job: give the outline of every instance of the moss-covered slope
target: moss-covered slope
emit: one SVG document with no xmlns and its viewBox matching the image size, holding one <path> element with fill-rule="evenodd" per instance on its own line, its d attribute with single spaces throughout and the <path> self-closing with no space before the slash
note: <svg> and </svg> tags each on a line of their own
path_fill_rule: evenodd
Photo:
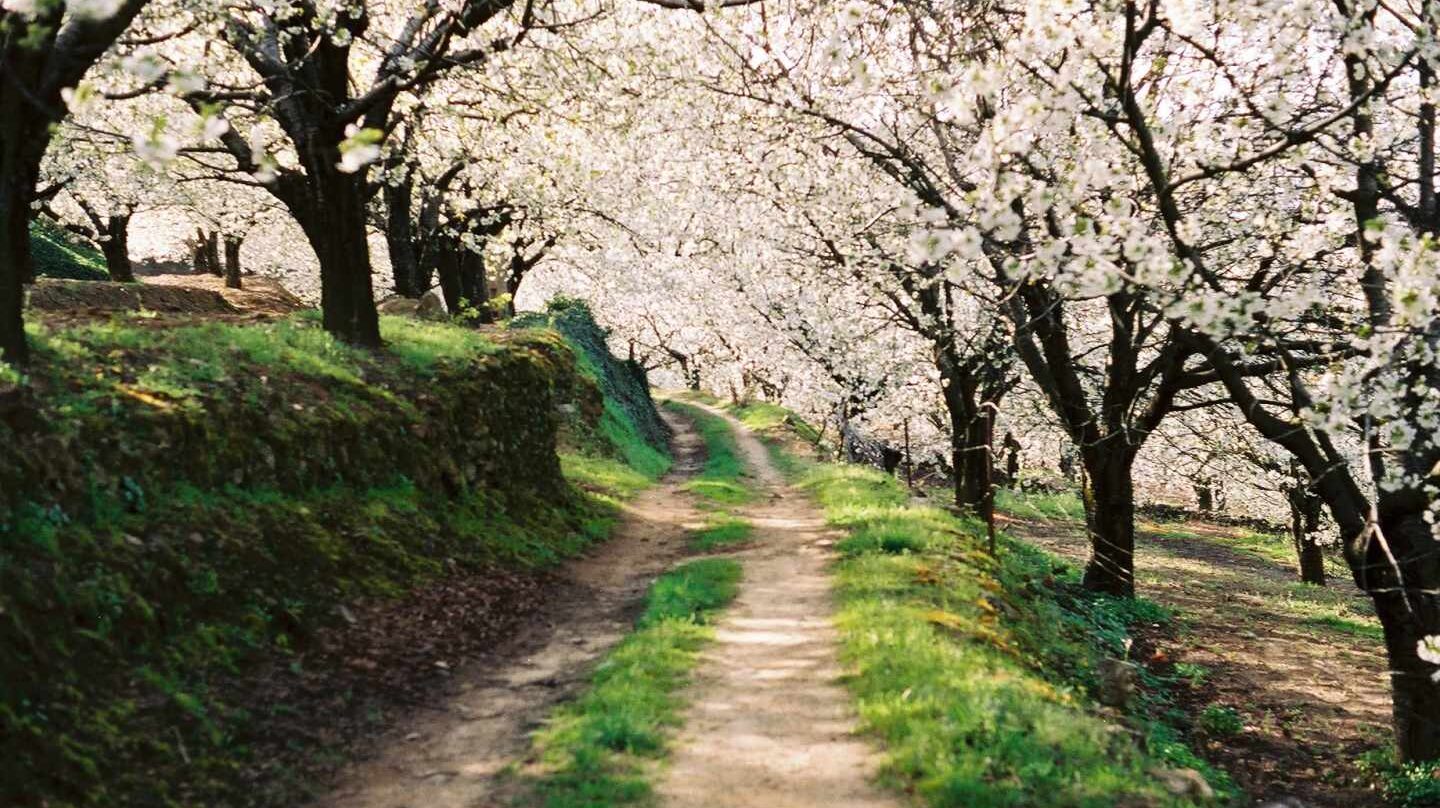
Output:
<svg viewBox="0 0 1440 808">
<path fill-rule="evenodd" d="M 585 426 L 572 436 L 577 443 L 596 453 L 610 455 L 657 478 L 669 466 L 665 454 L 670 434 L 651 397 L 644 369 L 632 360 L 620 360 L 610 352 L 605 331 L 596 322 L 587 304 L 571 298 L 555 298 L 545 312 L 525 314 L 512 320 L 512 328 L 550 328 L 560 333 L 573 348 L 581 373 L 596 386 L 601 396 L 591 401 L 600 408 L 593 418 L 581 419 Z"/>
<path fill-rule="evenodd" d="M 590 384 L 575 368 L 574 353 L 553 330 L 488 333 L 398 319 L 381 323 L 388 349 L 376 355 L 337 344 L 309 317 L 258 325 L 205 324 L 160 328 L 136 317 L 57 331 L 35 328 L 36 368 L 29 378 L 0 377 L 0 805 L 293 805 L 292 778 L 327 740 L 287 736 L 287 714 L 318 709 L 340 713 L 356 708 L 355 680 L 326 672 L 375 664 L 369 649 L 332 648 L 332 631 L 353 620 L 359 603 L 404 596 L 432 582 L 464 578 L 466 588 L 568 555 L 604 535 L 614 510 L 571 487 L 556 456 L 562 404 Z M 274 687 L 257 672 L 278 671 L 303 686 Z M 307 689 L 325 702 L 294 703 L 291 698 Z"/>
</svg>

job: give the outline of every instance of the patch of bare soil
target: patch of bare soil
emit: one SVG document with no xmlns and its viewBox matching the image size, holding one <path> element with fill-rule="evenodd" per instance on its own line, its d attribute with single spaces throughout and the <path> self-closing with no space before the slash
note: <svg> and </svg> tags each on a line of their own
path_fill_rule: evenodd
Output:
<svg viewBox="0 0 1440 808">
<path fill-rule="evenodd" d="M 97 315 L 107 315 L 115 312 L 144 310 L 175 314 L 234 314 L 238 311 L 228 303 L 223 296 L 212 290 L 178 285 L 162 286 L 134 283 L 125 284 L 102 281 L 89 281 L 40 278 L 31 287 L 27 302 L 28 308 L 34 311 Z"/>
<path fill-rule="evenodd" d="M 269 317 L 279 317 L 307 308 L 304 302 L 286 289 L 275 279 L 250 275 L 243 277 L 243 289 L 231 289 L 226 287 L 222 277 L 205 274 L 187 274 L 181 273 L 148 275 L 143 277 L 144 284 L 158 287 L 195 289 L 214 292 L 222 296 L 229 305 L 241 314 Z"/>
<path fill-rule="evenodd" d="M 585 684 L 595 663 L 628 631 L 649 583 L 685 553 L 686 525 L 696 523 L 696 512 L 678 485 L 697 470 L 703 447 L 690 424 L 669 414 L 665 415 L 675 431 L 676 464 L 665 480 L 628 504 L 612 539 L 563 569 L 534 613 L 528 614 L 509 638 L 479 659 L 454 666 L 442 692 L 426 692 L 389 730 L 364 740 L 371 749 L 368 758 L 347 767 L 335 779 L 335 790 L 314 804 L 319 808 L 496 808 L 512 800 L 501 772 L 529 752 L 529 736 L 556 703 L 574 696 Z"/>
<path fill-rule="evenodd" d="M 830 619 L 835 609 L 827 570 L 833 538 L 816 507 L 783 484 L 762 444 L 731 418 L 748 465 L 764 488 L 764 500 L 741 511 L 756 526 L 754 541 L 734 555 L 745 567 L 739 595 L 717 626 L 717 640 L 704 653 L 693 682 L 682 695 L 689 704 L 670 765 L 657 791 L 665 808 L 889 808 L 902 803 L 872 784 L 879 757 L 855 732 L 856 722 L 850 697 L 839 683 L 838 637 Z"/>
<path fill-rule="evenodd" d="M 305 304 L 272 279 L 246 276 L 244 289 L 227 289 L 222 278 L 208 274 L 143 274 L 141 283 L 122 283 L 41 278 L 30 287 L 26 307 L 48 323 L 57 324 L 106 319 L 123 312 L 150 312 L 154 319 L 136 322 L 162 326 L 194 319 L 237 321 L 263 320 L 283 316 L 305 308 Z"/>
<path fill-rule="evenodd" d="M 1359 753 L 1386 741 L 1391 703 L 1382 643 L 1353 629 L 1375 623 L 1364 596 L 1347 580 L 1332 580 L 1327 588 L 1300 587 L 1295 569 L 1224 546 L 1213 537 L 1235 535 L 1235 529 L 1192 521 L 1180 533 L 1140 530 L 1135 560 L 1139 594 L 1177 610 L 1181 626 L 1172 636 L 1151 638 L 1161 653 L 1149 662 L 1167 669 L 1176 662 L 1195 663 L 1209 670 L 1203 683 L 1180 695 L 1192 715 L 1211 703 L 1236 709 L 1245 722 L 1244 730 L 1234 736 L 1208 739 L 1201 746 L 1210 759 L 1230 772 L 1245 791 L 1259 802 L 1294 797 L 1315 808 L 1379 805 L 1379 797 L 1365 786 L 1354 764 Z M 1011 520 L 1008 529 L 1042 547 L 1081 563 L 1088 556 L 1088 545 L 1083 528 L 1072 523 Z M 1349 630 L 1324 623 L 1323 615 L 1339 613 L 1353 626 Z"/>
</svg>

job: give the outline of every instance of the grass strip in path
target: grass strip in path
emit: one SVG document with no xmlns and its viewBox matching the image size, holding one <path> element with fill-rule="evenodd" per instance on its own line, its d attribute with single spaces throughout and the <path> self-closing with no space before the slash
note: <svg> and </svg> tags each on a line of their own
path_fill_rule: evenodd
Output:
<svg viewBox="0 0 1440 808">
<path fill-rule="evenodd" d="M 705 527 L 693 532 L 691 538 L 691 544 L 694 549 L 701 552 L 708 552 L 728 550 L 748 542 L 754 533 L 755 527 L 751 520 L 731 514 L 721 514 L 717 513 L 710 516 Z"/>
<path fill-rule="evenodd" d="M 866 728 L 882 738 L 889 752 L 884 777 L 893 785 L 918 795 L 926 805 L 965 808 L 1019 806 L 1212 805 L 1234 788 L 1179 741 L 1171 728 L 1139 713 L 1126 718 L 1126 728 L 1096 710 L 1087 692 L 1099 685 L 1101 660 L 1123 655 L 1128 622 L 1162 616 L 1154 605 L 1083 596 L 1053 558 L 1018 542 L 1003 540 L 998 562 L 985 553 L 980 527 L 937 508 L 910 506 L 905 490 L 888 475 L 864 467 L 823 464 L 811 467 L 798 483 L 822 505 L 828 521 L 852 532 L 838 547 L 843 557 L 835 569 L 844 660 L 854 670 L 848 681 Z"/>
<path fill-rule="evenodd" d="M 694 421 L 707 449 L 706 460 L 699 474 L 682 487 L 719 507 L 745 504 L 753 499 L 754 493 L 742 478 L 747 474 L 734 434 L 725 419 L 694 406 L 675 401 L 667 401 L 664 406 Z"/>
<path fill-rule="evenodd" d="M 603 808 L 639 803 L 652 794 L 642 761 L 664 756 L 667 730 L 678 723 L 681 704 L 676 692 L 685 684 L 701 649 L 714 636 L 710 625 L 719 611 L 735 597 L 741 575 L 740 565 L 731 559 L 710 558 L 689 562 L 660 577 L 651 588 L 635 632 L 615 647 L 597 669 L 587 693 L 558 709 L 534 741 L 542 767 L 531 783 L 531 803 L 549 808 Z"/>
</svg>

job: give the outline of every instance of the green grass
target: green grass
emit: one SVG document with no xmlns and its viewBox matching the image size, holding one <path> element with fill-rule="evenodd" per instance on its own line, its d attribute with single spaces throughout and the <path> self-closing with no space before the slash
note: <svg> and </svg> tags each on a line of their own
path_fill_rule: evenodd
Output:
<svg viewBox="0 0 1440 808">
<path fill-rule="evenodd" d="M 384 317 L 385 351 L 361 351 L 330 338 L 312 313 L 260 324 L 204 323 L 159 328 L 134 315 L 60 329 L 29 325 L 38 358 L 25 382 L 46 432 L 19 432 L 0 421 L 0 453 L 24 461 L 0 464 L 0 494 L 0 515 L 0 647 L 4 647 L 0 782 L 5 804 L 220 804 L 252 766 L 276 763 L 274 747 L 313 703 L 285 698 L 258 707 L 243 696 L 267 665 L 301 667 L 318 682 L 343 661 L 306 648 L 318 632 L 339 624 L 342 604 L 398 597 L 443 575 L 533 569 L 555 563 L 606 537 L 618 515 L 617 500 L 633 495 L 661 474 L 668 460 L 653 450 L 633 468 L 618 456 L 574 453 L 555 467 L 550 461 L 551 405 L 568 405 L 567 392 L 590 394 L 552 332 L 489 335 L 469 328 Z M 315 760 L 336 754 L 343 733 L 294 739 L 283 766 L 250 796 L 259 804 L 301 803 Z M 665 609 L 725 596 L 724 577 L 702 570 L 658 596 Z M 336 692 L 326 710 L 355 708 L 375 694 Z M 576 419 L 603 417 L 597 393 L 593 408 L 569 407 Z M 17 475 L 26 468 L 52 470 L 55 477 Z"/>
<path fill-rule="evenodd" d="M 79 415 L 102 407 L 118 390 L 160 397 L 172 405 L 183 406 L 197 402 L 206 388 L 233 382 L 236 374 L 259 368 L 268 373 L 302 376 L 344 388 L 364 386 L 378 365 L 376 356 L 341 342 L 323 330 L 314 314 L 306 313 L 268 323 L 248 324 L 205 322 L 166 328 L 148 327 L 131 315 L 54 331 L 34 322 L 27 327 L 38 358 L 35 374 L 71 372 L 78 366 L 93 367 L 94 373 L 79 377 L 80 384 L 64 383 L 73 397 L 65 403 L 76 410 L 61 413 Z M 410 369 L 429 376 L 446 363 L 465 362 L 498 350 L 495 343 L 472 329 L 395 317 L 382 317 L 381 324 L 387 352 Z"/>
<path fill-rule="evenodd" d="M 1387 745 L 1362 753 L 1359 759 L 1359 767 L 1373 782 L 1376 789 L 1382 792 L 1388 804 L 1400 808 L 1433 808 L 1440 805 L 1440 762 L 1433 761 L 1402 764 L 1397 761 L 1393 745 Z"/>
<path fill-rule="evenodd" d="M 409 317 L 393 316 L 382 316 L 380 320 L 381 334 L 389 352 L 416 369 L 431 373 L 446 362 L 472 361 L 475 357 L 497 352 L 496 342 L 477 330 L 445 323 L 425 321 Z"/>
<path fill-rule="evenodd" d="M 691 539 L 691 546 L 698 551 L 707 552 L 726 549 L 747 542 L 754 532 L 754 524 L 744 518 L 728 514 L 712 514 L 705 527 L 693 532 Z"/>
<path fill-rule="evenodd" d="M 1092 711 L 1089 689 L 1095 686 L 1100 659 L 1121 655 L 1130 623 L 1168 620 L 1166 611 L 1147 601 L 1124 601 L 1087 595 L 1075 584 L 1076 573 L 1034 547 L 1003 538 L 998 562 L 985 553 L 980 526 L 936 508 L 911 506 L 902 487 L 881 472 L 853 466 L 813 465 L 800 482 L 823 507 L 828 521 L 851 531 L 836 571 L 844 660 L 853 672 L 848 681 L 866 729 L 882 739 L 888 752 L 883 776 L 893 786 L 918 795 L 925 805 L 961 808 L 1045 806 L 1191 805 L 1167 792 L 1148 771 L 1156 766 L 1200 768 L 1223 795 L 1234 789 L 1184 745 L 1173 728 L 1152 718 L 1147 707 L 1164 708 L 1164 697 L 1152 697 L 1129 718 L 1145 737 L 1143 745 Z"/>
<path fill-rule="evenodd" d="M 33 262 L 37 276 L 78 280 L 109 281 L 109 275 L 102 255 L 96 248 L 44 218 L 37 218 L 30 224 L 30 243 Z"/>
<path fill-rule="evenodd" d="M 530 803 L 551 808 L 603 808 L 647 802 L 652 795 L 644 761 L 664 756 L 668 729 L 677 725 L 682 704 L 677 695 L 695 664 L 699 650 L 714 634 L 708 624 L 735 596 L 742 571 L 737 563 L 727 559 L 703 559 L 684 564 L 655 581 L 635 631 L 610 652 L 595 673 L 588 690 L 575 701 L 558 708 L 534 741 L 542 772 L 529 776 Z"/>
<path fill-rule="evenodd" d="M 997 489 L 996 494 L 996 508 L 1000 511 L 1019 518 L 1081 521 L 1085 519 L 1084 505 L 1079 496 L 1073 492 L 1055 493 L 1030 493 L 1014 491 L 1006 489 Z"/>
<path fill-rule="evenodd" d="M 773 403 L 760 401 L 754 401 L 730 408 L 740 422 L 753 431 L 763 435 L 784 429 L 801 440 L 814 444 L 820 441 L 821 435 L 817 429 L 790 410 Z"/>
<path fill-rule="evenodd" d="M 1241 732 L 1244 727 L 1243 719 L 1235 708 L 1227 705 L 1212 704 L 1205 707 L 1199 714 L 1196 719 L 1197 726 L 1208 735 L 1218 738 L 1232 736 Z"/>
<path fill-rule="evenodd" d="M 670 400 L 663 405 L 693 420 L 706 448 L 706 459 L 699 473 L 681 487 L 717 505 L 737 505 L 752 501 L 755 492 L 741 479 L 746 473 L 736 438 L 729 424 L 725 419 L 694 406 Z"/>
<path fill-rule="evenodd" d="M 620 500 L 630 499 L 654 483 L 654 477 L 623 462 L 612 458 L 567 452 L 560 455 L 563 474 L 573 483 L 588 491 Z"/>
</svg>

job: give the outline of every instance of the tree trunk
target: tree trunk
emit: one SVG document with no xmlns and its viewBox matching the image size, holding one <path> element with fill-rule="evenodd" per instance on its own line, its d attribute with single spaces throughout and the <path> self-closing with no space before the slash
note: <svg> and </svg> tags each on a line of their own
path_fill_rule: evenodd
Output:
<svg viewBox="0 0 1440 808">
<path fill-rule="evenodd" d="M 1383 551 L 1377 545 L 1370 554 L 1370 562 L 1386 571 L 1368 586 L 1384 631 L 1393 689 L 1393 719 L 1399 758 L 1405 762 L 1440 760 L 1440 684 L 1431 678 L 1438 666 L 1419 658 L 1418 645 L 1425 637 L 1440 634 L 1440 601 L 1434 593 L 1440 585 L 1440 561 L 1436 557 L 1436 541 L 1420 510 L 1397 514 L 1387 514 L 1382 500 L 1379 523 L 1386 544 L 1397 560 L 1404 585 L 1398 585 Z"/>
<path fill-rule="evenodd" d="M 408 180 L 393 185 L 385 184 L 384 194 L 387 219 L 385 232 L 396 295 L 417 300 L 427 289 L 419 284 L 419 258 L 415 237 L 415 222 L 412 214 L 413 202 L 413 183 Z"/>
<path fill-rule="evenodd" d="M 482 255 L 462 247 L 459 252 L 458 260 L 461 290 L 461 295 L 468 307 L 475 310 L 475 322 L 488 323 L 494 320 L 488 304 L 488 290 L 486 282 L 484 260 Z"/>
<path fill-rule="evenodd" d="M 949 420 L 954 502 L 957 507 L 971 510 L 978 515 L 983 513 L 986 505 L 986 483 L 990 446 L 989 419 L 983 416 L 977 399 L 978 383 L 969 374 L 964 373 L 958 361 L 942 348 L 937 351 L 936 364 L 941 376 L 943 397 Z"/>
<path fill-rule="evenodd" d="M 195 271 L 208 274 L 210 271 L 206 265 L 208 260 L 208 254 L 206 248 L 207 238 L 203 229 L 197 228 L 192 254 L 192 265 Z"/>
<path fill-rule="evenodd" d="M 435 257 L 434 264 L 439 281 L 439 285 L 447 308 L 452 317 L 459 316 L 462 308 L 463 288 L 460 269 L 461 255 L 459 249 L 447 239 L 432 247 L 432 253 Z"/>
<path fill-rule="evenodd" d="M 240 255 L 244 237 L 227 234 L 224 239 L 225 271 L 225 284 L 227 288 L 242 289 L 242 268 Z"/>
<path fill-rule="evenodd" d="M 1322 586 L 1326 586 L 1326 578 L 1323 548 L 1311 538 L 1318 528 L 1323 501 L 1302 487 L 1293 487 L 1286 491 L 1290 507 L 1292 540 L 1297 552 L 1301 582 Z"/>
<path fill-rule="evenodd" d="M 1088 590 L 1126 598 L 1134 597 L 1134 493 L 1131 472 L 1135 453 L 1126 451 L 1119 452 L 1088 448 L 1081 452 L 1086 471 L 1084 493 L 1087 526 L 1091 547 L 1091 556 L 1084 573 L 1083 584 Z"/>
<path fill-rule="evenodd" d="M 112 215 L 107 218 L 105 231 L 101 245 L 108 272 L 112 281 L 127 283 L 135 282 L 132 264 L 128 249 L 128 229 L 131 217 L 127 215 Z"/>
<path fill-rule="evenodd" d="M 337 171 L 338 149 L 318 149 L 316 159 L 307 161 L 303 186 L 286 189 L 279 194 L 304 231 L 320 265 L 322 322 L 326 331 L 350 344 L 374 348 L 381 347 L 378 313 L 374 302 L 366 224 L 367 194 L 359 177 Z"/>
<path fill-rule="evenodd" d="M 31 275 L 29 234 L 30 212 L 24 191 L 23 178 L 6 164 L 0 176 L 0 361 L 22 366 L 28 362 L 29 354 L 23 323 L 24 283 Z"/>
<path fill-rule="evenodd" d="M 216 276 L 223 276 L 223 267 L 221 263 L 219 247 L 219 231 L 211 231 L 206 235 L 204 244 L 206 268 L 208 272 Z"/>
</svg>

